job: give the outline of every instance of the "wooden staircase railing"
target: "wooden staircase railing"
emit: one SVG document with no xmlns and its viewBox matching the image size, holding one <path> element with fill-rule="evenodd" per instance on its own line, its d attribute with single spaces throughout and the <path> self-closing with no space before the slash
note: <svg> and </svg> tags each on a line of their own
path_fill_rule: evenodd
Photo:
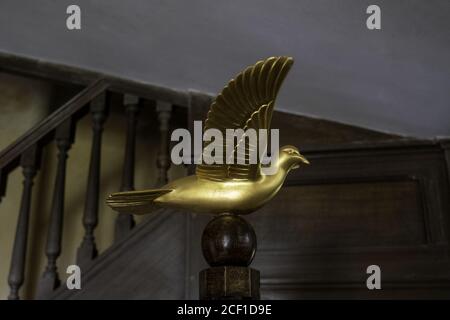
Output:
<svg viewBox="0 0 450 320">
<path fill-rule="evenodd" d="M 10 145 L 0 152 L 0 168 L 3 169 L 23 154 L 25 150 L 31 147 L 57 128 L 61 123 L 73 115 L 86 105 L 97 96 L 108 88 L 108 84 L 103 80 L 98 80 L 87 87 L 65 104 L 54 112 L 41 122 L 27 132 Z"/>
<path fill-rule="evenodd" d="M 45 253 L 47 257 L 47 264 L 38 285 L 36 298 L 47 299 L 60 285 L 57 267 L 57 260 L 61 253 L 61 245 L 64 215 L 64 192 L 66 180 L 66 161 L 71 147 L 73 143 L 78 120 L 90 113 L 92 120 L 92 139 L 91 154 L 86 192 L 83 222 L 85 233 L 77 252 L 77 264 L 83 266 L 90 264 L 97 257 L 97 252 L 94 231 L 98 224 L 99 194 L 102 137 L 103 125 L 107 119 L 111 94 L 120 94 L 123 98 L 123 105 L 126 112 L 127 131 L 121 187 L 117 190 L 134 190 L 134 178 L 136 131 L 139 110 L 142 106 L 142 99 L 152 100 L 155 102 L 160 135 L 160 145 L 157 157 L 158 185 L 167 182 L 167 172 L 170 166 L 169 153 L 169 125 L 173 105 L 177 105 L 188 100 L 186 93 L 167 90 L 106 76 L 93 80 L 93 74 L 88 72 L 81 75 L 65 68 L 56 68 L 51 65 L 33 64 L 31 60 L 22 59 L 21 63 L 26 66 L 31 64 L 34 68 L 29 69 L 29 75 L 61 80 L 66 73 L 68 83 L 82 83 L 91 82 L 84 89 L 38 124 L 0 152 L 0 201 L 5 194 L 7 177 L 11 171 L 20 166 L 23 172 L 23 188 L 8 280 L 10 288 L 9 299 L 19 299 L 19 292 L 25 280 L 25 263 L 27 252 L 27 238 L 29 231 L 30 211 L 34 177 L 39 169 L 41 149 L 54 139 L 58 150 L 56 172 Z M 122 239 L 131 231 L 135 223 L 132 216 L 117 215 L 115 229 L 115 241 Z M 12 56 L 6 56 L 7 64 L 1 64 L 6 57 L 0 53 L 0 70 L 24 74 L 24 69 Z M 149 97 L 149 92 L 154 94 L 154 98 Z"/>
</svg>

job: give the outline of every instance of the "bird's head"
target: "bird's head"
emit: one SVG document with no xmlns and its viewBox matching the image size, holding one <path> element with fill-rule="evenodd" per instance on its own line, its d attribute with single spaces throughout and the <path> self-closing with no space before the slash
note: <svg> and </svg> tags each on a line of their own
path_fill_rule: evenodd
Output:
<svg viewBox="0 0 450 320">
<path fill-rule="evenodd" d="M 287 146 L 283 146 L 280 150 L 280 164 L 288 171 L 292 169 L 296 169 L 300 167 L 301 164 L 309 164 L 309 162 L 304 156 L 300 154 L 299 150 L 295 147 L 290 145 L 285 145 Z"/>
</svg>

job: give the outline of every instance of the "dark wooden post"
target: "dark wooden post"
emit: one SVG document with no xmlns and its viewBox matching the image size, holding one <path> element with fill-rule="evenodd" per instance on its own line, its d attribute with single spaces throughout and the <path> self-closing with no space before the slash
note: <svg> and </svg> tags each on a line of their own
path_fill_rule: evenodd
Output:
<svg viewBox="0 0 450 320">
<path fill-rule="evenodd" d="M 226 213 L 213 218 L 205 228 L 202 237 L 202 248 L 203 254 L 210 267 L 200 272 L 199 277 L 199 286 L 200 299 L 204 300 L 239 299 L 251 299 L 255 300 L 260 298 L 259 283 L 260 276 L 259 271 L 249 267 L 255 255 L 257 246 L 256 235 L 251 225 L 244 219 L 240 216 L 232 214 Z"/>
<path fill-rule="evenodd" d="M 10 293 L 7 299 L 14 300 L 19 299 L 19 290 L 24 281 L 25 265 L 27 246 L 29 219 L 31 205 L 33 180 L 37 172 L 39 164 L 39 151 L 37 145 L 34 145 L 22 154 L 21 159 L 21 166 L 23 170 L 24 181 L 23 182 L 23 190 L 20 207 L 16 231 L 11 262 L 8 280 L 8 283 L 10 287 Z"/>
<path fill-rule="evenodd" d="M 169 149 L 170 145 L 169 128 L 169 123 L 171 115 L 172 108 L 171 104 L 164 102 L 159 102 L 158 100 L 156 108 L 158 115 L 158 119 L 160 135 L 160 142 L 159 151 L 157 157 L 157 165 L 158 171 L 157 186 L 162 186 L 168 182 L 168 171 L 170 167 L 170 158 Z"/>
<path fill-rule="evenodd" d="M 97 255 L 97 250 L 95 242 L 94 231 L 98 223 L 98 207 L 99 199 L 101 152 L 101 145 L 103 126 L 105 119 L 106 121 L 107 107 L 106 94 L 104 93 L 91 102 L 92 126 L 93 136 L 89 172 L 87 187 L 85 207 L 83 218 L 83 223 L 85 230 L 85 234 L 82 242 L 77 252 L 77 263 L 81 266 L 89 264 Z"/>
<path fill-rule="evenodd" d="M 46 255 L 48 260 L 46 268 L 38 285 L 38 289 L 36 299 L 46 299 L 60 284 L 56 262 L 61 252 L 62 231 L 63 227 L 64 205 L 65 189 L 66 167 L 67 154 L 73 142 L 73 124 L 71 118 L 60 125 L 56 130 L 55 137 L 56 145 L 58 149 L 58 160 L 56 176 L 54 186 L 53 196 L 48 233 L 46 247 Z"/>
<path fill-rule="evenodd" d="M 138 97 L 130 95 L 124 95 L 124 102 L 127 118 L 127 128 L 126 143 L 122 176 L 120 191 L 129 191 L 134 190 L 135 153 L 136 139 L 136 128 L 138 117 L 137 117 L 140 107 Z M 134 215 L 119 213 L 116 220 L 115 229 L 115 242 L 121 239 L 131 231 L 135 224 L 133 216 Z"/>
</svg>

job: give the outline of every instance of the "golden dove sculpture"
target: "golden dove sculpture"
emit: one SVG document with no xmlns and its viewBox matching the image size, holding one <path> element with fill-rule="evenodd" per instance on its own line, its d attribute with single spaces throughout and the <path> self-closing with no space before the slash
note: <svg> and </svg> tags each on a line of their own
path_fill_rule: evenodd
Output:
<svg viewBox="0 0 450 320">
<path fill-rule="evenodd" d="M 111 194 L 106 201 L 109 206 L 120 213 L 137 214 L 146 214 L 159 207 L 171 207 L 190 212 L 214 214 L 230 213 L 237 214 L 248 214 L 260 208 L 276 195 L 283 184 L 288 173 L 302 164 L 309 164 L 308 160 L 293 146 L 282 146 L 280 150 L 278 159 L 275 165 L 277 170 L 275 174 L 267 175 L 262 172 L 260 162 L 253 164 L 226 164 L 213 164 L 199 163 L 196 168 L 196 174 L 175 180 L 160 188 L 138 191 L 128 191 Z M 265 129 L 269 130 L 276 97 L 282 83 L 293 63 L 293 58 L 281 56 L 268 58 L 249 67 L 228 83 L 212 104 L 208 113 L 205 125 L 205 130 L 212 128 L 218 129 L 225 135 L 226 129 Z M 247 143 L 245 147 L 247 153 L 252 146 Z"/>
</svg>

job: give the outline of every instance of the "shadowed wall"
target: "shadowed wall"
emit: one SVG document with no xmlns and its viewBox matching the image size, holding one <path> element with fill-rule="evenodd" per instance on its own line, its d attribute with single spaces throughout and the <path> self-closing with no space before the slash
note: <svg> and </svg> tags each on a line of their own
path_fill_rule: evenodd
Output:
<svg viewBox="0 0 450 320">
<path fill-rule="evenodd" d="M 425 137 L 450 134 L 449 117 L 450 49 L 449 32 L 450 1 L 446 0 L 380 0 L 375 2 L 366 0 L 283 0 L 214 1 L 200 0 L 187 1 L 173 0 L 160 1 L 139 0 L 123 1 L 117 0 L 77 1 L 82 13 L 82 30 L 68 31 L 65 24 L 67 6 L 74 1 L 3 0 L 0 4 L 0 50 L 104 72 L 173 88 L 186 89 L 191 88 L 206 92 L 217 93 L 227 81 L 245 66 L 272 55 L 292 55 L 297 61 L 280 93 L 278 108 L 394 133 Z M 370 32 L 366 27 L 366 9 L 371 3 L 381 6 L 382 30 Z"/>
</svg>

